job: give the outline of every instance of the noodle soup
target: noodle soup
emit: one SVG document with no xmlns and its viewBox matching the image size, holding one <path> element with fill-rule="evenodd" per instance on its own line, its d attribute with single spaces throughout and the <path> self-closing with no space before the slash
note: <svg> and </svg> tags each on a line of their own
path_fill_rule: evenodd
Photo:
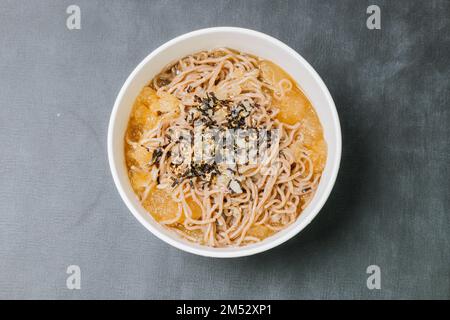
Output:
<svg viewBox="0 0 450 320">
<path fill-rule="evenodd" d="M 321 124 L 311 103 L 294 81 L 286 72 L 272 62 L 226 48 L 221 48 L 189 55 L 166 67 L 144 87 L 136 99 L 131 113 L 125 138 L 125 158 L 131 185 L 143 206 L 155 220 L 189 241 L 213 247 L 241 246 L 261 241 L 295 222 L 314 195 L 326 162 L 327 150 Z"/>
</svg>

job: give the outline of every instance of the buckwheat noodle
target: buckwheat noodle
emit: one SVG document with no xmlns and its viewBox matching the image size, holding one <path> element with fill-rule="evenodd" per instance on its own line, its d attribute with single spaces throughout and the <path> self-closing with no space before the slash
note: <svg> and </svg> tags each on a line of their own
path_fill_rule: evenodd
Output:
<svg viewBox="0 0 450 320">
<path fill-rule="evenodd" d="M 315 172 L 310 150 L 303 143 L 302 122 L 291 125 L 281 122 L 277 117 L 279 110 L 276 105 L 295 85 L 288 77 L 275 83 L 261 77 L 260 62 L 259 58 L 225 48 L 221 48 L 189 55 L 166 67 L 149 85 L 159 95 L 170 94 L 179 100 L 179 110 L 171 117 L 161 117 L 155 127 L 142 133 L 136 141 L 127 134 L 126 141 L 130 149 L 143 146 L 151 153 L 160 148 L 158 161 L 150 166 L 135 164 L 129 168 L 131 176 L 134 172 L 151 172 L 151 177 L 139 197 L 143 203 L 155 187 L 169 192 L 178 209 L 176 216 L 159 222 L 186 239 L 201 244 L 214 247 L 240 246 L 261 241 L 266 237 L 285 228 L 294 222 L 311 200 L 319 183 L 321 172 Z M 231 192 L 218 183 L 216 179 L 207 184 L 195 177 L 174 183 L 175 177 L 179 176 L 180 169 L 170 162 L 176 142 L 168 139 L 169 132 L 194 129 L 189 119 L 190 111 L 203 98 L 212 94 L 217 101 L 226 101 L 230 105 L 246 104 L 253 106 L 250 115 L 244 119 L 246 126 L 265 130 L 278 129 L 280 133 L 279 140 L 279 149 L 268 157 L 264 163 L 241 165 L 236 168 L 235 176 L 239 178 L 240 192 Z M 197 205 L 201 210 L 201 217 L 195 217 L 188 200 Z"/>
</svg>

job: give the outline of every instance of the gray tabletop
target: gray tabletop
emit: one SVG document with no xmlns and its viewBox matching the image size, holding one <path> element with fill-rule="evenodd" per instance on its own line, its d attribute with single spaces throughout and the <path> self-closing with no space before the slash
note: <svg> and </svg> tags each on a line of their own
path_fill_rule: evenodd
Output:
<svg viewBox="0 0 450 320">
<path fill-rule="evenodd" d="M 449 191 L 450 3 L 445 1 L 180 1 L 2 1 L 0 5 L 0 173 L 0 298 L 78 299 L 99 298 L 230 298 L 321 299 L 450 298 L 450 202 Z M 300 235 L 271 251 L 251 257 L 227 260 L 198 257 L 171 247 L 153 236 L 130 214 L 117 193 L 107 164 L 106 141 L 108 120 L 117 93 L 129 73 L 149 52 L 173 37 L 199 28 L 224 25 L 245 27 L 268 33 L 291 46 L 307 59 L 323 78 L 336 102 L 343 131 L 343 155 L 340 173 L 332 194 L 320 214 Z M 381 30 L 368 30 L 366 7 L 375 3 L 381 8 Z M 68 30 L 66 9 L 73 3 L 81 8 L 81 30 Z M 72 265 L 80 266 L 81 290 L 69 290 L 67 268 Z M 380 267 L 381 289 L 369 290 L 367 268 L 372 265 Z"/>
</svg>

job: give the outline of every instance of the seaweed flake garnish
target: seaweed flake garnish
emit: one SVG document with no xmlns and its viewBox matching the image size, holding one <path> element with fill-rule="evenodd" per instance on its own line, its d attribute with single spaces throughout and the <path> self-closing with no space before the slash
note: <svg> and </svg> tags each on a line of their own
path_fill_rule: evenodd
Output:
<svg viewBox="0 0 450 320">
<path fill-rule="evenodd" d="M 219 100 L 213 92 L 209 92 L 203 97 L 194 94 L 194 105 L 187 111 L 186 121 L 195 127 L 200 125 L 204 130 L 216 128 L 221 124 L 221 130 L 241 128 L 251 128 L 246 125 L 246 120 L 251 114 L 253 110 L 257 105 L 248 100 L 244 100 L 236 104 L 229 100 Z M 202 186 L 209 185 L 213 182 L 215 177 L 226 173 L 218 169 L 217 163 L 202 162 L 200 163 L 190 163 L 187 168 L 183 168 L 183 171 L 172 178 L 172 187 L 175 187 L 185 180 L 188 180 L 192 187 L 194 182 L 199 182 Z M 230 191 L 236 193 L 242 192 L 242 188 L 238 181 L 234 180 L 228 186 Z M 236 166 L 236 170 L 228 169 L 228 174 L 235 175 L 239 172 Z M 236 144 L 232 147 L 236 150 Z M 178 143 L 182 140 L 179 139 Z"/>
<path fill-rule="evenodd" d="M 153 151 L 152 158 L 150 162 L 150 165 L 154 165 L 157 162 L 159 162 L 163 153 L 163 149 L 160 147 Z"/>
<path fill-rule="evenodd" d="M 189 168 L 178 177 L 174 179 L 172 183 L 172 187 L 176 186 L 185 180 L 188 179 L 191 181 L 188 183 L 193 184 L 192 179 L 198 179 L 203 182 L 206 182 L 210 183 L 214 177 L 220 173 L 216 163 L 210 163 L 212 164 L 205 163 L 197 164 L 193 162 Z"/>
<path fill-rule="evenodd" d="M 253 105 L 249 103 L 251 102 L 245 100 L 241 102 L 236 105 L 233 105 L 229 114 L 227 117 L 228 124 L 228 128 L 241 128 L 245 127 L 245 123 L 246 119 L 251 113 L 253 109 L 256 105 Z"/>
</svg>

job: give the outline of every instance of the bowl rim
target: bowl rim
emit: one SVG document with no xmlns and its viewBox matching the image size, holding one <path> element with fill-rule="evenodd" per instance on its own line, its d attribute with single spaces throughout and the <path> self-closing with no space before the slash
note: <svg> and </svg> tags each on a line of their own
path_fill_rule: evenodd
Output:
<svg viewBox="0 0 450 320">
<path fill-rule="evenodd" d="M 139 63 L 127 78 L 120 90 L 116 98 L 111 114 L 108 127 L 107 145 L 108 159 L 112 176 L 117 189 L 122 199 L 135 218 L 148 230 L 157 237 L 172 246 L 184 251 L 201 256 L 221 258 L 230 258 L 248 256 L 263 252 L 273 248 L 289 240 L 299 233 L 315 218 L 322 208 L 327 200 L 334 186 L 339 171 L 342 151 L 342 138 L 340 122 L 334 101 L 326 85 L 314 68 L 296 51 L 281 41 L 273 37 L 261 32 L 249 29 L 237 27 L 214 27 L 195 30 L 176 37 L 164 43 L 154 50 Z M 316 206 L 312 208 L 308 216 L 298 225 L 282 236 L 266 242 L 257 247 L 254 247 L 250 245 L 236 248 L 238 250 L 230 251 L 223 251 L 219 248 L 213 248 L 205 246 L 196 246 L 186 241 L 177 241 L 159 230 L 147 222 L 140 214 L 129 199 L 120 181 L 117 166 L 113 155 L 114 147 L 114 143 L 113 134 L 118 112 L 120 106 L 124 95 L 132 81 L 140 71 L 152 58 L 171 46 L 177 43 L 195 36 L 222 32 L 241 33 L 267 41 L 287 52 L 301 63 L 308 71 L 322 91 L 330 108 L 336 142 L 336 149 L 331 168 L 329 182 L 324 188 L 323 192 L 317 202 Z"/>
</svg>

